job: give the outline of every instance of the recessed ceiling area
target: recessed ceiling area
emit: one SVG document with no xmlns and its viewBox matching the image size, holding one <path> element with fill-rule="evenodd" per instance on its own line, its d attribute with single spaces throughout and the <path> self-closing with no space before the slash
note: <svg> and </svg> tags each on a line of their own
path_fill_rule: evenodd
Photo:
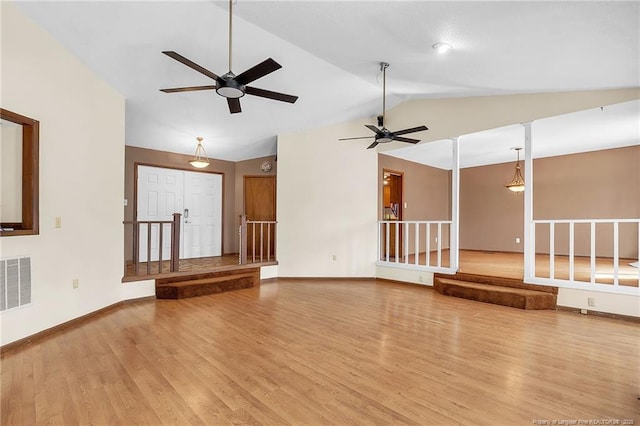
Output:
<svg viewBox="0 0 640 426">
<path fill-rule="evenodd" d="M 532 152 L 534 158 L 540 158 L 635 145 L 640 144 L 640 101 L 631 101 L 539 120 L 532 123 Z M 516 124 L 499 128 L 461 136 L 459 138 L 460 167 L 464 168 L 515 161 L 516 155 L 512 148 L 517 147 L 524 147 L 524 126 Z M 383 154 L 447 170 L 452 169 L 451 140 L 440 140 L 387 151 Z"/>
<path fill-rule="evenodd" d="M 407 99 L 438 98 L 633 87 L 640 87 L 640 3 L 603 1 L 577 2 L 476 1 L 472 2 L 400 1 L 237 1 L 233 5 L 233 66 L 236 74 L 270 57 L 282 65 L 282 69 L 256 81 L 255 86 L 300 96 L 295 105 L 248 96 L 242 98 L 242 114 L 230 115 L 227 104 L 213 91 L 164 94 L 161 88 L 212 84 L 212 80 L 160 53 L 170 49 L 221 75 L 228 67 L 228 10 L 226 1 L 119 2 L 115 1 L 20 1 L 16 5 L 126 99 L 126 145 L 192 154 L 195 137 L 200 135 L 209 156 L 234 161 L 275 154 L 277 135 L 355 120 L 365 120 L 373 125 L 380 110 L 381 81 L 378 70 L 380 61 L 389 62 L 393 76 L 387 86 L 388 109 Z M 439 42 L 452 44 L 453 49 L 443 56 L 431 47 Z"/>
</svg>

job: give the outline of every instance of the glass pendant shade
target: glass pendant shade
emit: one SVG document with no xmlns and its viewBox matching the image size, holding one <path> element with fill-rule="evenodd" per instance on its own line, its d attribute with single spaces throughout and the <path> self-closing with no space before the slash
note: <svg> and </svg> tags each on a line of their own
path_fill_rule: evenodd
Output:
<svg viewBox="0 0 640 426">
<path fill-rule="evenodd" d="M 205 150 L 202 145 L 203 137 L 196 137 L 198 142 L 193 160 L 189 161 L 190 165 L 196 168 L 202 168 L 207 167 L 210 163 Z"/>
<path fill-rule="evenodd" d="M 514 192 L 523 192 L 525 189 L 525 184 L 523 176 L 521 171 L 521 167 L 519 157 L 519 152 L 522 148 L 516 148 L 517 154 L 517 159 L 514 176 L 512 180 L 509 184 L 505 185 L 505 187 Z"/>
</svg>

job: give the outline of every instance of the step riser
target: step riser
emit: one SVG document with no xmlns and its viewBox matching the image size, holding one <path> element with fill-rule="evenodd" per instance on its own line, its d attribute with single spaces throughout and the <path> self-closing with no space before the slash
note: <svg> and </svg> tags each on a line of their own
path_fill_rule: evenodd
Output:
<svg viewBox="0 0 640 426">
<path fill-rule="evenodd" d="M 156 280 L 156 299 L 180 299 L 220 293 L 230 291 L 254 287 L 260 283 L 260 268 L 254 268 L 249 270 L 226 271 L 222 273 L 198 274 L 176 278 L 176 276 L 168 280 Z"/>
<path fill-rule="evenodd" d="M 434 280 L 438 278 L 451 279 L 460 281 L 471 282 L 482 284 L 486 284 L 505 287 L 516 288 L 544 292 L 557 295 L 558 291 L 557 287 L 532 284 L 526 284 L 522 280 L 510 278 L 497 277 L 460 273 L 456 273 L 455 275 L 435 274 L 434 276 Z"/>
<path fill-rule="evenodd" d="M 539 294 L 518 294 L 518 288 L 511 291 L 504 291 L 504 287 L 499 287 L 502 291 L 498 290 L 473 288 L 469 286 L 465 286 L 464 282 L 450 282 L 455 280 L 448 279 L 443 282 L 437 278 L 434 282 L 434 290 L 443 295 L 476 301 L 529 310 L 543 310 L 556 308 L 557 297 L 553 294 L 542 292 L 535 292 Z"/>
</svg>

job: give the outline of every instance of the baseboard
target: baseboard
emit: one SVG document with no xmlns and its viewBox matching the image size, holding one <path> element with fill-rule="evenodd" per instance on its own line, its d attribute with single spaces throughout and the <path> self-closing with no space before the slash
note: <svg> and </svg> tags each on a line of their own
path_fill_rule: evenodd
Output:
<svg viewBox="0 0 640 426">
<path fill-rule="evenodd" d="M 376 280 L 376 277 L 277 277 L 276 280 L 285 281 L 326 281 L 330 280 L 339 281 L 351 281 Z"/>
<path fill-rule="evenodd" d="M 26 337 L 7 344 L 0 347 L 0 354 L 23 347 L 36 341 L 42 340 L 52 335 L 57 334 L 70 328 L 78 326 L 95 318 L 120 307 L 126 303 L 130 303 L 141 299 L 133 299 L 128 301 L 120 301 L 113 304 L 60 324 Z"/>
<path fill-rule="evenodd" d="M 590 315 L 605 318 L 609 318 L 622 320 L 636 323 L 640 323 L 640 317 L 637 317 L 619 314 L 597 311 L 591 310 L 572 307 L 560 306 L 556 306 L 556 310 L 579 314 L 587 316 Z M 583 309 L 587 314 L 582 313 Z"/>
<path fill-rule="evenodd" d="M 377 281 L 379 281 L 391 283 L 395 284 L 408 285 L 420 287 L 424 287 L 433 290 L 433 285 L 432 285 L 425 283 L 408 282 L 408 281 L 395 280 L 386 278 L 378 278 L 380 277 L 374 279 Z"/>
</svg>

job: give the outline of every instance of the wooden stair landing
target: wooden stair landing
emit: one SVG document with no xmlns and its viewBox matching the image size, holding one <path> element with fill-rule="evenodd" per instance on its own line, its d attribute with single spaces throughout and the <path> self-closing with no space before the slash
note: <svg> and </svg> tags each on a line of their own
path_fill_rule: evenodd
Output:
<svg viewBox="0 0 640 426">
<path fill-rule="evenodd" d="M 451 276 L 437 274 L 434 278 L 434 289 L 441 294 L 449 296 L 529 310 L 556 309 L 557 295 L 557 287 L 553 287 L 525 284 L 522 280 L 467 274 L 458 274 Z"/>
<path fill-rule="evenodd" d="M 234 290 L 253 287 L 260 282 L 260 267 L 244 267 L 242 268 L 211 272 L 192 274 L 188 274 L 164 278 L 156 279 L 156 299 L 179 299 L 219 293 Z"/>
</svg>

